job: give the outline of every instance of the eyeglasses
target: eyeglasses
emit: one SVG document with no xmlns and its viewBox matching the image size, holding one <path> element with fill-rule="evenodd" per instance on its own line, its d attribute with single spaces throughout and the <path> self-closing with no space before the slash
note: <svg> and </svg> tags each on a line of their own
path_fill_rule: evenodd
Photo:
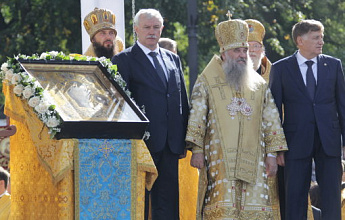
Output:
<svg viewBox="0 0 345 220">
<path fill-rule="evenodd" d="M 262 45 L 254 44 L 256 45 L 249 45 L 249 50 L 256 51 L 260 50 L 262 47 Z"/>
</svg>

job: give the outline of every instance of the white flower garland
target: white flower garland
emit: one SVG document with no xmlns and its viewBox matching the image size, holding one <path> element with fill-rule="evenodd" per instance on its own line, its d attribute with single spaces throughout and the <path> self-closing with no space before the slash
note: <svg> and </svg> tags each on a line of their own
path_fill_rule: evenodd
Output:
<svg viewBox="0 0 345 220">
<path fill-rule="evenodd" d="M 33 108 L 39 119 L 48 127 L 51 138 L 55 137 L 55 134 L 61 131 L 60 127 L 62 120 L 55 108 L 55 105 L 48 100 L 48 96 L 43 89 L 37 82 L 36 79 L 21 69 L 18 59 L 31 60 L 64 60 L 87 61 L 98 61 L 103 65 L 118 84 L 122 87 L 126 94 L 130 97 L 130 92 L 125 89 L 126 84 L 119 73 L 117 71 L 117 66 L 112 64 L 110 60 L 104 57 L 99 58 L 80 55 L 78 54 L 66 55 L 62 52 L 52 51 L 43 53 L 39 56 L 35 54 L 31 56 L 21 55 L 16 56 L 13 58 L 9 58 L 6 62 L 1 65 L 0 77 L 2 81 L 14 86 L 13 92 L 19 97 L 28 101 L 28 105 Z"/>
</svg>

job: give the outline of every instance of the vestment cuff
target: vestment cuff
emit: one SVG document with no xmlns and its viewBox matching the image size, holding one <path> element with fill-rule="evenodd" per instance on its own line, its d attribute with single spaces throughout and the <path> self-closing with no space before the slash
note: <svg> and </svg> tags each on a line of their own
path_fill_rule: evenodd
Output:
<svg viewBox="0 0 345 220">
<path fill-rule="evenodd" d="M 272 157 L 276 158 L 277 157 L 277 153 L 269 153 L 268 152 L 267 157 Z"/>
<path fill-rule="evenodd" d="M 192 152 L 193 154 L 198 153 L 204 153 L 202 148 L 199 147 L 199 146 L 195 146 L 192 148 Z"/>
</svg>

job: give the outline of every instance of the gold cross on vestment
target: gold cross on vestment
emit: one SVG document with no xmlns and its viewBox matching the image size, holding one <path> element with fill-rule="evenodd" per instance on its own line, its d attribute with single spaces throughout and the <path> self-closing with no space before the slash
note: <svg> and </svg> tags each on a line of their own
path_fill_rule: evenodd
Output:
<svg viewBox="0 0 345 220">
<path fill-rule="evenodd" d="M 222 100 L 226 99 L 226 98 L 223 87 L 225 86 L 229 86 L 229 84 L 225 82 L 223 83 L 222 84 L 219 77 L 214 77 L 214 78 L 216 82 L 215 84 L 210 87 L 213 88 L 217 88 L 219 90 Z"/>
</svg>

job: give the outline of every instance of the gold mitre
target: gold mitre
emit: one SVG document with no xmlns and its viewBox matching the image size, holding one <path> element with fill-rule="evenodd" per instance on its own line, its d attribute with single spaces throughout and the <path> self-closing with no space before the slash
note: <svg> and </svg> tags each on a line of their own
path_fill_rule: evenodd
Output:
<svg viewBox="0 0 345 220">
<path fill-rule="evenodd" d="M 90 36 L 90 41 L 96 33 L 104 29 L 111 29 L 115 31 L 115 35 L 117 32 L 115 28 L 115 24 L 116 18 L 114 14 L 110 10 L 104 9 L 100 9 L 96 7 L 96 8 L 85 17 L 84 20 L 83 24 L 87 32 Z"/>
<path fill-rule="evenodd" d="M 263 45 L 263 39 L 265 35 L 265 29 L 263 25 L 258 21 L 254 19 L 248 19 L 244 21 L 247 22 L 249 30 L 249 34 L 248 39 L 249 43 L 251 41 L 256 41 Z"/>
<path fill-rule="evenodd" d="M 238 19 L 233 19 L 232 21 L 230 17 L 231 15 L 230 13 L 229 19 L 228 21 L 224 21 L 218 24 L 215 30 L 215 35 L 217 40 L 220 47 L 220 53 L 221 53 L 227 50 L 242 47 L 249 47 L 248 40 L 247 42 L 248 36 L 248 26 L 246 22 L 242 20 Z"/>
</svg>

